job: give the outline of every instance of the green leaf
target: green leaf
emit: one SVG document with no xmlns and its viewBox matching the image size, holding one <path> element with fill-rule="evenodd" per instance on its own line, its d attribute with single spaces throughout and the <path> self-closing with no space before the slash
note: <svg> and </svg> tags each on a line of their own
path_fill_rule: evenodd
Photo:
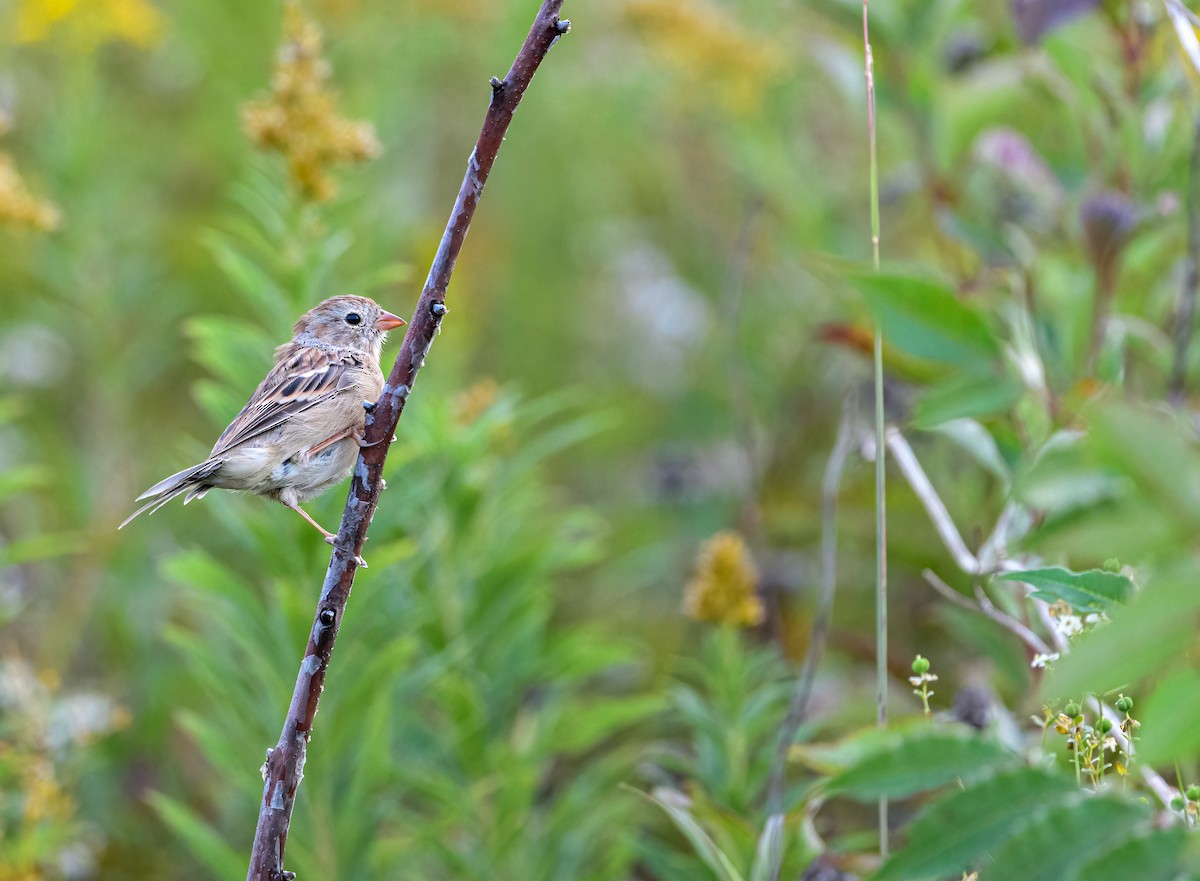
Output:
<svg viewBox="0 0 1200 881">
<path fill-rule="evenodd" d="M 1200 597 L 1195 588 L 1194 570 L 1186 562 L 1175 569 L 1156 573 L 1153 583 L 1140 592 L 1130 607 L 1114 606 L 1107 624 L 1078 638 L 1070 653 L 1057 662 L 1044 681 L 1043 693 L 1050 695 L 1077 695 L 1084 692 L 1104 693 L 1157 673 L 1164 667 L 1175 666 L 1195 637 L 1194 615 L 1200 608 Z"/>
<path fill-rule="evenodd" d="M 0 547 L 0 566 L 18 565 L 80 553 L 86 548 L 88 544 L 85 536 L 76 532 L 60 532 L 58 533 L 44 533 L 17 540 Z"/>
<path fill-rule="evenodd" d="M 221 878 L 240 877 L 240 873 L 246 870 L 247 855 L 232 848 L 212 827 L 192 813 L 181 803 L 160 793 L 154 792 L 149 794 L 148 800 L 163 821 L 180 838 L 184 841 L 194 856 L 210 869 L 214 877 Z"/>
<path fill-rule="evenodd" d="M 931 430 L 946 437 L 952 442 L 972 456 L 979 465 L 996 477 L 1007 487 L 1012 481 L 1011 470 L 1001 453 L 996 440 L 983 425 L 972 419 L 963 418 L 949 421 L 939 425 Z"/>
<path fill-rule="evenodd" d="M 1137 751 L 1139 761 L 1152 765 L 1161 765 L 1176 761 L 1189 760 L 1196 755 L 1200 742 L 1200 672 L 1189 668 L 1176 671 L 1159 683 L 1136 716 L 1142 723 Z"/>
<path fill-rule="evenodd" d="M 1200 527 L 1200 458 L 1197 454 L 1192 426 L 1179 415 L 1167 416 L 1155 408 L 1124 405 L 1108 405 L 1094 414 L 1088 440 L 1103 461 L 1133 479 L 1139 493 L 1152 500 L 1162 513 L 1163 518 L 1173 520 L 1186 531 Z"/>
<path fill-rule="evenodd" d="M 826 743 L 797 743 L 792 745 L 789 751 L 789 760 L 802 764 L 824 776 L 833 776 L 859 764 L 868 757 L 876 754 L 889 747 L 899 737 L 927 733 L 929 729 L 928 722 L 923 717 L 910 720 L 898 720 L 895 725 L 886 730 L 872 725 L 834 742 Z"/>
<path fill-rule="evenodd" d="M 217 316 L 204 316 L 190 319 L 184 328 L 194 344 L 194 357 L 218 378 L 244 395 L 244 386 L 269 368 L 270 364 L 267 354 L 270 350 L 271 340 L 257 327 L 241 319 Z"/>
<path fill-rule="evenodd" d="M 1005 573 L 999 576 L 1000 580 L 1022 582 L 1036 588 L 1032 596 L 1051 602 L 1063 599 L 1078 612 L 1097 612 L 1106 610 L 1113 602 L 1128 603 L 1134 592 L 1133 583 L 1125 575 L 1101 570 L 1090 570 L 1079 573 L 1056 567 Z"/>
<path fill-rule="evenodd" d="M 860 761 L 834 777 L 827 783 L 831 793 L 848 795 L 862 800 L 872 800 L 881 796 L 901 797 L 936 788 L 955 780 L 973 780 L 990 773 L 995 766 L 1012 762 L 1013 755 L 997 743 L 974 735 L 928 730 L 906 736 L 889 738 L 882 748 L 868 754 Z"/>
<path fill-rule="evenodd" d="M 268 323 L 277 323 L 287 320 L 293 310 L 281 288 L 263 268 L 233 245 L 221 234 L 213 232 L 203 237 L 205 242 L 217 263 L 236 288 Z"/>
<path fill-rule="evenodd" d="M 926 392 L 916 404 L 913 424 L 916 428 L 927 429 L 956 419 L 987 416 L 1009 410 L 1020 398 L 1024 391 L 1022 384 L 1010 376 L 996 375 L 958 377 L 938 385 Z"/>
<path fill-rule="evenodd" d="M 1180 877 L 1181 865 L 1186 838 L 1184 830 L 1178 825 L 1171 828 L 1147 831 L 1111 849 L 1102 846 L 1094 854 L 1094 859 L 1080 867 L 1075 876 L 1082 881 L 1125 881 L 1130 878 L 1139 881 L 1173 881 Z M 1187 877 L 1195 877 L 1196 866 L 1192 864 Z"/>
<path fill-rule="evenodd" d="M 701 827 L 687 809 L 674 805 L 636 789 L 630 790 L 664 810 L 679 830 L 687 839 L 697 854 L 720 881 L 742 881 L 742 877 L 729 859 Z M 671 792 L 671 797 L 685 798 L 682 794 Z"/>
<path fill-rule="evenodd" d="M 40 465 L 24 465 L 10 468 L 0 473 L 0 500 L 46 484 L 50 476 L 50 470 Z"/>
<path fill-rule="evenodd" d="M 652 694 L 639 696 L 603 699 L 592 697 L 570 702 L 554 739 L 554 749 L 569 753 L 590 749 L 621 730 L 641 722 L 662 711 L 666 703 L 661 695 Z"/>
<path fill-rule="evenodd" d="M 1079 790 L 1065 777 L 1036 768 L 1020 768 L 1002 772 L 969 789 L 953 792 L 930 806 L 909 829 L 907 846 L 892 856 L 871 881 L 911 881 L 955 875 L 977 862 L 992 849 L 1005 841 L 1018 829 L 1031 822 L 1034 812 L 1041 806 L 1056 802 Z"/>
<path fill-rule="evenodd" d="M 1028 824 L 995 852 L 986 872 L 990 878 L 1029 881 L 1069 881 L 1081 877 L 1080 870 L 1085 861 L 1094 859 L 1106 850 L 1115 850 L 1136 832 L 1136 825 L 1148 815 L 1148 809 L 1138 803 L 1108 796 L 1094 797 L 1081 792 L 1075 797 L 1032 813 Z M 1100 875 L 1092 875 L 1090 879 L 1142 876 L 1113 876 L 1106 871 Z"/>
<path fill-rule="evenodd" d="M 749 881 L 767 881 L 778 876 L 778 868 L 782 862 L 783 852 L 783 823 L 784 819 L 782 815 L 772 815 L 768 819 L 758 842 Z"/>
<path fill-rule="evenodd" d="M 971 367 L 978 369 L 995 360 L 1000 354 L 999 344 L 982 314 L 964 303 L 949 289 L 939 284 L 915 277 L 875 274 L 854 274 L 849 278 L 866 299 L 877 320 L 881 323 L 888 343 L 911 354 L 934 361 Z"/>
</svg>

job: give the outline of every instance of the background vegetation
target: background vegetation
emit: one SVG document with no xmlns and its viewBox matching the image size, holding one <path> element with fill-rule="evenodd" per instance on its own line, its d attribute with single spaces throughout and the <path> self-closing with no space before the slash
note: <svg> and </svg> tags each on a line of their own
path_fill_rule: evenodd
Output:
<svg viewBox="0 0 1200 881">
<path fill-rule="evenodd" d="M 1191 344 L 1200 245 L 1194 28 L 1179 3 L 899 0 L 872 7 L 879 115 L 884 274 L 871 274 L 860 4 L 846 0 L 617 0 L 568 8 L 574 32 L 554 49 L 513 125 L 450 290 L 451 313 L 402 423 L 383 498 L 329 677 L 289 843 L 289 867 L 315 878 L 725 879 L 812 878 L 1178 878 L 1200 873 L 1190 832 L 1200 811 L 1196 558 L 1200 489 L 1195 410 L 1200 350 Z M 115 531 L 143 487 L 199 458 L 246 398 L 298 313 L 335 292 L 368 293 L 401 315 L 411 309 L 475 138 L 492 74 L 503 74 L 534 13 L 530 2 L 311 0 L 304 5 L 128 0 L 0 1 L 0 879 L 241 877 L 262 787 L 255 771 L 277 734 L 328 551 L 283 507 L 220 493 Z M 892 733 L 873 732 L 873 485 L 869 345 L 874 320 L 886 333 Z M 828 649 L 789 758 L 782 817 L 769 823 L 767 781 L 782 721 L 818 614 L 822 531 L 837 525 L 838 591 Z M 877 797 L 893 798 L 893 858 L 881 865 L 873 824 Z M 309 506 L 323 523 L 337 520 L 340 490 Z M 826 468 L 839 435 L 846 467 Z"/>
</svg>

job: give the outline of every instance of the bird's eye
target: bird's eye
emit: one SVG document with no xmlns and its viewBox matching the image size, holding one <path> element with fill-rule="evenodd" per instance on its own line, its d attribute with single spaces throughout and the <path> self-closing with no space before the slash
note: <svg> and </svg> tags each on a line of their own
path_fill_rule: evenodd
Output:
<svg viewBox="0 0 1200 881">
<path fill-rule="evenodd" d="M 360 315 L 354 312 L 350 312 L 345 317 L 346 323 L 352 325 L 359 325 L 362 320 Z"/>
</svg>

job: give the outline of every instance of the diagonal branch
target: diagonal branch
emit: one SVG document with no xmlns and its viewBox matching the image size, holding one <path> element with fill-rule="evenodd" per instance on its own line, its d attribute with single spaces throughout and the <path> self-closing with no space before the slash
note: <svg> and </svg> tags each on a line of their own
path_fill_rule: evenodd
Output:
<svg viewBox="0 0 1200 881">
<path fill-rule="evenodd" d="M 887 444 L 895 461 L 925 509 L 943 542 L 962 571 L 971 574 L 980 574 L 979 562 L 966 546 L 945 505 L 937 493 L 907 440 L 896 427 L 889 427 L 887 434 Z"/>
<path fill-rule="evenodd" d="M 965 609 L 983 614 L 1017 636 L 1034 652 L 1048 655 L 1052 653 L 1051 647 L 1033 631 L 1017 619 L 997 608 L 983 592 L 977 588 L 976 593 L 977 603 L 973 603 L 951 587 L 930 569 L 925 569 L 922 574 L 926 581 L 942 596 L 953 603 Z"/>
<path fill-rule="evenodd" d="M 569 22 L 558 18 L 563 0 L 544 0 L 531 30 L 505 79 L 492 78 L 492 99 L 450 217 L 411 322 L 379 401 L 368 408 L 365 446 L 356 465 L 338 536 L 320 595 L 316 615 L 278 745 L 269 751 L 263 767 L 264 788 L 247 881 L 286 881 L 295 875 L 282 869 L 291 815 L 305 760 L 307 746 L 331 654 L 383 484 L 382 473 L 388 449 L 411 388 L 447 310 L 444 302 L 449 281 L 482 191 L 515 110 L 539 65 L 559 37 L 569 31 Z"/>
</svg>

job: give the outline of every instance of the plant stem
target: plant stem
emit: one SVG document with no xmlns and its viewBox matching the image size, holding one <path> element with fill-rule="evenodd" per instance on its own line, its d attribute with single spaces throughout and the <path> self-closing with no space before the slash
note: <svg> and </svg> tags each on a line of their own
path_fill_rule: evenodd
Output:
<svg viewBox="0 0 1200 881">
<path fill-rule="evenodd" d="M 886 727 L 888 719 L 887 694 L 887 648 L 888 644 L 887 621 L 886 503 L 885 498 L 886 446 L 885 442 L 884 395 L 882 361 L 883 339 L 881 326 L 877 319 L 874 338 L 874 368 L 876 488 L 876 690 L 878 721 L 879 727 Z M 874 269 L 878 272 L 880 268 L 880 230 L 875 93 L 873 59 L 869 36 L 869 0 L 863 0 L 863 22 L 864 68 L 867 100 L 871 237 Z M 885 858 L 888 853 L 888 805 L 886 797 L 881 797 L 879 803 L 879 825 L 880 855 Z"/>
<path fill-rule="evenodd" d="M 820 597 L 807 652 L 780 733 L 768 783 L 768 809 L 770 817 L 782 824 L 786 765 L 789 751 L 799 729 L 804 722 L 816 675 L 829 634 L 837 582 L 837 538 L 836 523 L 839 492 L 846 463 L 855 437 L 854 418 L 857 408 L 857 396 L 851 391 L 845 399 L 837 436 L 824 473 L 821 501 L 821 566 Z M 774 881 L 780 877 L 781 860 L 774 859 L 769 876 Z"/>
<path fill-rule="evenodd" d="M 1188 353 L 1193 335 L 1196 312 L 1197 291 L 1200 286 L 1200 114 L 1194 124 L 1194 134 L 1186 201 L 1188 228 L 1188 240 L 1184 281 L 1175 318 L 1172 369 L 1169 385 L 1169 400 L 1176 405 L 1183 403 L 1186 394 Z"/>
<path fill-rule="evenodd" d="M 279 742 L 268 754 L 262 770 L 264 786 L 247 881 L 288 881 L 295 876 L 282 868 L 291 816 L 306 757 L 306 750 L 334 643 L 341 624 L 368 529 L 383 486 L 383 468 L 392 437 L 410 391 L 447 310 L 444 303 L 449 282 L 476 207 L 511 119 L 530 81 L 552 45 L 569 30 L 569 23 L 557 17 L 563 0 L 544 0 L 527 38 L 504 80 L 493 79 L 491 101 L 450 217 L 407 332 L 378 403 L 369 409 L 366 426 L 366 446 L 360 453 L 309 638 Z"/>
</svg>

